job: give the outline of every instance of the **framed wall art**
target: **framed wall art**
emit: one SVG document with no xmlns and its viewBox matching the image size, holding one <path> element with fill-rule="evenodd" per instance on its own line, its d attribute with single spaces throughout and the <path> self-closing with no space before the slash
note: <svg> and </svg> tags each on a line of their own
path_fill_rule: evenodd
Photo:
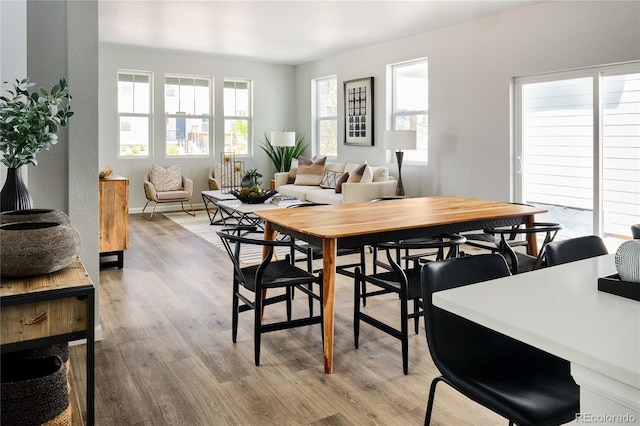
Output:
<svg viewBox="0 0 640 426">
<path fill-rule="evenodd" d="M 345 145 L 366 146 L 373 146 L 374 142 L 373 125 L 373 105 L 374 97 L 373 76 L 361 79 L 346 81 L 344 83 Z"/>
</svg>

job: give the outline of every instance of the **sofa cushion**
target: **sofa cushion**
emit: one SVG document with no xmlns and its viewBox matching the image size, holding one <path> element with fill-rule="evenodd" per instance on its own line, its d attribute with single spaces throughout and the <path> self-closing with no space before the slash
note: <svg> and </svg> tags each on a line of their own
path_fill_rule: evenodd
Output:
<svg viewBox="0 0 640 426">
<path fill-rule="evenodd" d="M 325 165 L 325 171 L 334 171 L 339 172 L 341 173 L 345 171 L 345 167 L 346 163 L 328 163 L 326 164 Z"/>
<path fill-rule="evenodd" d="M 320 185 L 323 178 L 326 160 L 326 156 L 320 157 L 313 161 L 301 156 L 298 159 L 298 167 L 295 180 L 295 185 Z"/>
<path fill-rule="evenodd" d="M 291 162 L 287 183 L 292 184 L 296 181 L 295 180 L 297 174 L 298 160 L 297 158 L 293 158 Z"/>
<path fill-rule="evenodd" d="M 342 193 L 342 187 L 343 183 L 347 182 L 349 175 L 349 173 L 348 172 L 344 172 L 338 179 L 336 183 L 335 192 L 335 193 L 339 194 Z"/>
<path fill-rule="evenodd" d="M 370 167 L 373 173 L 373 177 L 372 182 L 377 182 L 388 181 L 389 179 L 389 172 L 388 168 L 384 166 L 376 167 Z"/>
<path fill-rule="evenodd" d="M 289 184 L 278 187 L 278 193 L 285 196 L 297 198 L 302 201 L 306 201 L 306 195 L 311 192 L 315 190 L 320 190 L 319 186 L 313 185 L 302 185 Z"/>
<path fill-rule="evenodd" d="M 348 176 L 347 182 L 354 183 L 368 183 L 372 182 L 373 177 L 373 173 L 371 169 L 365 161 L 359 166 L 355 169 L 349 173 L 349 178 Z"/>
<path fill-rule="evenodd" d="M 182 190 L 182 178 L 180 165 L 175 165 L 165 168 L 157 164 L 153 163 L 150 175 L 150 180 L 157 192 L 161 192 Z"/>
<path fill-rule="evenodd" d="M 327 189 L 335 189 L 338 179 L 342 176 L 343 172 L 329 170 L 325 170 L 320 187 Z"/>
<path fill-rule="evenodd" d="M 307 201 L 319 204 L 342 204 L 342 194 L 338 194 L 332 189 L 317 189 L 310 191 L 306 194 L 306 201 Z"/>
</svg>

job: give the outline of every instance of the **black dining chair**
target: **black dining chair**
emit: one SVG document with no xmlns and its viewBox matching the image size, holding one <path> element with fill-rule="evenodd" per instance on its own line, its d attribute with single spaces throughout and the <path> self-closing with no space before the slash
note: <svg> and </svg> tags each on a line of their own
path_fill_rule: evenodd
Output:
<svg viewBox="0 0 640 426">
<path fill-rule="evenodd" d="M 408 374 L 408 321 L 414 319 L 414 333 L 418 334 L 419 319 L 422 315 L 422 306 L 420 284 L 420 267 L 423 262 L 423 253 L 413 257 L 411 262 L 405 268 L 401 267 L 403 258 L 399 257 L 401 253 L 430 250 L 434 250 L 441 255 L 436 256 L 436 261 L 459 252 L 455 249 L 466 240 L 455 236 L 443 236 L 430 239 L 416 239 L 376 244 L 374 250 L 380 250 L 385 253 L 390 270 L 385 269 L 381 272 L 367 275 L 356 266 L 354 282 L 354 339 L 355 347 L 359 348 L 360 321 L 364 321 L 401 341 L 403 369 L 404 374 Z M 400 329 L 383 322 L 374 316 L 374 308 L 368 307 L 366 313 L 362 311 L 361 305 L 368 298 L 392 293 L 396 294 L 400 302 Z M 408 306 L 409 302 L 413 302 L 413 311 L 409 312 Z M 365 283 L 372 285 L 367 287 Z"/>
<path fill-rule="evenodd" d="M 633 239 L 640 239 L 640 224 L 633 224 L 635 225 L 631 225 L 631 230 Z"/>
<path fill-rule="evenodd" d="M 545 265 L 545 253 L 547 245 L 553 241 L 558 233 L 563 227 L 561 224 L 549 222 L 535 222 L 529 227 L 515 227 L 493 228 L 483 230 L 484 234 L 491 236 L 494 240 L 496 251 L 504 256 L 509 263 L 510 269 L 513 274 L 539 269 Z M 522 253 L 514 249 L 518 246 L 527 246 L 526 241 L 526 237 L 536 234 L 544 234 L 544 238 L 538 250 L 538 253 Z"/>
<path fill-rule="evenodd" d="M 223 227 L 217 232 L 234 266 L 233 282 L 232 341 L 236 344 L 239 318 L 239 313 L 254 310 L 254 339 L 255 365 L 259 366 L 260 361 L 261 334 L 269 332 L 314 324 L 322 324 L 323 319 L 322 300 L 323 295 L 322 272 L 317 276 L 295 265 L 295 241 L 290 238 L 267 240 L 262 239 L 263 233 L 254 226 Z M 309 315 L 292 320 L 292 297 L 294 288 L 306 294 L 309 299 Z M 263 307 L 279 302 L 286 302 L 286 320 L 267 323 L 263 322 Z M 262 246 L 267 253 L 259 263 L 245 265 L 241 260 L 244 248 Z M 289 252 L 283 260 L 274 260 L 274 252 L 279 247 Z M 313 315 L 312 304 L 314 300 L 320 301 L 320 315 Z M 267 297 L 267 291 L 275 289 L 284 289 L 285 293 Z M 319 288 L 318 292 L 314 292 L 312 287 L 317 284 Z"/>
<path fill-rule="evenodd" d="M 609 254 L 604 242 L 599 236 L 591 235 L 585 236 L 553 242 L 547 245 L 546 254 L 547 266 L 553 266 L 602 255 Z"/>
<path fill-rule="evenodd" d="M 425 417 L 425 426 L 430 424 L 437 383 L 442 381 L 472 400 L 508 419 L 510 425 L 558 425 L 574 420 L 579 408 L 579 388 L 571 377 L 569 362 L 492 330 L 433 305 L 433 293 L 497 278 L 509 277 L 510 270 L 503 256 L 496 254 L 480 254 L 430 263 L 423 266 L 421 274 L 421 282 L 424 305 L 424 317 L 428 347 L 434 363 L 441 374 L 431 382 Z"/>
</svg>

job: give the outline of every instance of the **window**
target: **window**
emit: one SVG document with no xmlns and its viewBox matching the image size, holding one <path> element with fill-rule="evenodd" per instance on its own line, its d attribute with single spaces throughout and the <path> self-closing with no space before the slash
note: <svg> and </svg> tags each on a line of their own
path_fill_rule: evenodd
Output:
<svg viewBox="0 0 640 426">
<path fill-rule="evenodd" d="M 417 134 L 417 149 L 405 151 L 404 156 L 405 161 L 413 161 L 426 162 L 428 153 L 428 65 L 427 58 L 390 65 L 391 85 L 391 130 L 415 130 Z"/>
<path fill-rule="evenodd" d="M 543 204 L 552 220 L 564 223 L 565 229 L 558 235 L 566 238 L 595 234 L 605 237 L 626 236 L 630 235 L 630 225 L 640 222 L 640 108 L 640 62 L 634 65 L 599 67 L 565 73 L 558 73 L 516 79 L 516 103 L 519 107 L 517 155 L 520 162 L 516 167 L 517 198 L 522 202 Z"/>
<path fill-rule="evenodd" d="M 165 76 L 165 116 L 166 156 L 209 156 L 212 130 L 210 126 L 213 121 L 211 102 L 212 79 L 208 78 L 181 76 Z"/>
<path fill-rule="evenodd" d="M 232 152 L 242 155 L 251 155 L 250 142 L 252 140 L 251 127 L 252 129 L 251 116 L 251 81 L 238 79 L 225 79 L 224 86 L 224 115 L 225 127 L 224 152 Z"/>
<path fill-rule="evenodd" d="M 315 138 L 314 142 L 318 153 L 325 156 L 337 156 L 337 76 L 333 76 L 314 80 L 315 92 L 314 112 L 315 120 L 315 127 L 314 132 Z"/>
<path fill-rule="evenodd" d="M 151 107 L 151 87 L 152 75 L 148 72 L 141 72 L 119 71 L 117 75 L 118 83 L 117 99 L 118 111 L 118 144 L 120 157 L 148 157 L 150 153 L 150 140 L 152 120 Z"/>
</svg>

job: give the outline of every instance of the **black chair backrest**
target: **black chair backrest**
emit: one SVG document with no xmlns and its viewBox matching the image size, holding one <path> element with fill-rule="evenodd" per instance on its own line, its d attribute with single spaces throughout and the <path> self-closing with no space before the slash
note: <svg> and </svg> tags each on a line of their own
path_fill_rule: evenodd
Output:
<svg viewBox="0 0 640 426">
<path fill-rule="evenodd" d="M 548 267 L 602 255 L 607 254 L 608 251 L 602 239 L 597 236 L 593 235 L 591 236 L 586 236 L 553 242 L 547 245 L 546 252 L 546 259 Z"/>
<path fill-rule="evenodd" d="M 503 256 L 496 254 L 482 254 L 478 255 L 455 258 L 426 264 L 421 270 L 421 281 L 425 315 L 424 316 L 428 347 L 435 364 L 443 374 L 447 371 L 451 371 L 449 367 L 451 363 L 460 367 L 484 359 L 489 359 L 494 353 L 504 353 L 508 339 L 494 331 L 454 314 L 434 306 L 432 302 L 432 294 L 437 291 L 445 290 L 489 280 L 510 276 L 510 270 Z"/>
<path fill-rule="evenodd" d="M 632 237 L 635 239 L 640 239 L 640 224 L 633 224 L 635 225 L 631 225 Z"/>
</svg>

